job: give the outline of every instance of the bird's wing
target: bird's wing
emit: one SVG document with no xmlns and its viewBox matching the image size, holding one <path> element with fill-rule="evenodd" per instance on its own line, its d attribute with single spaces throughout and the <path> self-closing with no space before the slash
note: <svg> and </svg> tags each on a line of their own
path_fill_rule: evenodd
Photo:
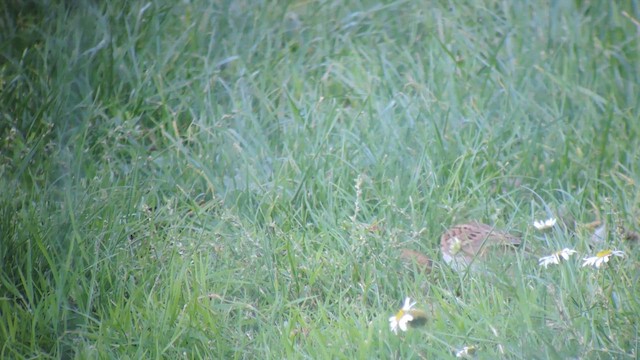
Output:
<svg viewBox="0 0 640 360">
<path fill-rule="evenodd" d="M 491 247 L 509 245 L 513 246 L 521 243 L 519 238 L 510 234 L 497 230 L 493 227 L 482 223 L 471 223 L 458 225 L 451 229 L 450 235 L 456 236 L 462 243 L 462 251 L 469 255 L 474 256 L 483 250 Z"/>
</svg>

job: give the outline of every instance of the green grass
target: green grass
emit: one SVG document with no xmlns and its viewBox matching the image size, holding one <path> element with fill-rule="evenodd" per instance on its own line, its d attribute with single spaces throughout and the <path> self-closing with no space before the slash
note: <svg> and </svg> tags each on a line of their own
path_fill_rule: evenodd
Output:
<svg viewBox="0 0 640 360">
<path fill-rule="evenodd" d="M 532 220 L 567 214 L 583 225 L 599 218 L 637 231 L 640 205 L 640 47 L 640 2 L 512 1 L 184 1 L 116 2 L 7 2 L 0 6 L 0 358 L 296 358 L 331 359 L 446 358 L 465 345 L 478 346 L 477 358 L 550 359 L 637 358 L 640 349 L 639 250 L 612 230 L 606 244 L 589 249 L 590 231 L 579 225 L 574 233 L 562 225 L 545 234 L 533 231 Z M 520 233 L 536 254 L 545 255 L 566 246 L 581 252 L 570 261 L 544 270 L 533 257 L 518 255 L 509 273 L 461 276 L 440 265 L 439 236 L 447 226 L 475 219 Z M 387 322 L 407 295 L 430 314 L 426 326 L 395 336 Z M 580 258 L 603 248 L 622 249 L 629 255 L 600 270 L 581 268 Z M 398 259 L 400 247 L 424 252 L 436 260 L 433 273 L 423 274 Z"/>
</svg>

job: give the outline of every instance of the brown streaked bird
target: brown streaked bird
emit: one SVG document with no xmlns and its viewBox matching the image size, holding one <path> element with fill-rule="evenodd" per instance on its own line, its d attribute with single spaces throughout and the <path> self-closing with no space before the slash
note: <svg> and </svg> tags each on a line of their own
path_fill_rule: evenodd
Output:
<svg viewBox="0 0 640 360">
<path fill-rule="evenodd" d="M 455 225 L 441 235 L 441 249 L 444 261 L 457 271 L 464 271 L 471 265 L 472 270 L 477 263 L 481 263 L 488 253 L 495 252 L 496 248 L 503 249 L 520 245 L 521 241 L 519 237 L 497 230 L 492 226 L 476 222 Z"/>
</svg>

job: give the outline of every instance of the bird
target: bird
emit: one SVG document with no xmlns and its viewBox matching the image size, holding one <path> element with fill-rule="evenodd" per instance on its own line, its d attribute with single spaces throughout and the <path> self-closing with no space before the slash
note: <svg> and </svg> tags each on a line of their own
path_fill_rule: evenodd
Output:
<svg viewBox="0 0 640 360">
<path fill-rule="evenodd" d="M 460 272 L 465 271 L 471 266 L 470 270 L 476 270 L 479 264 L 484 263 L 491 254 L 497 255 L 496 250 L 501 249 L 503 250 L 517 246 L 521 244 L 520 238 L 511 234 L 496 229 L 492 226 L 477 222 L 468 223 L 455 225 L 444 232 L 441 237 L 441 249 L 443 260 L 456 271 Z"/>
</svg>

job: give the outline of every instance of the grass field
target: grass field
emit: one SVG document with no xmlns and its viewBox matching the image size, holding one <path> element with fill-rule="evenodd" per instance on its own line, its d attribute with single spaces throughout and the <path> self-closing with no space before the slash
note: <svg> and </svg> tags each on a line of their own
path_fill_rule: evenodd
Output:
<svg viewBox="0 0 640 360">
<path fill-rule="evenodd" d="M 636 359 L 640 352 L 640 250 L 620 230 L 638 231 L 640 212 L 640 1 L 625 1 L 247 1 L 31 1 L 8 0 L 0 8 L 0 358 L 335 359 L 451 358 L 465 346 L 475 346 L 478 359 Z M 510 270 L 459 274 L 444 266 L 439 253 L 439 235 L 450 225 L 475 219 L 521 235 L 532 255 L 519 251 L 505 260 Z M 389 317 L 397 312 L 406 296 L 428 315 L 426 325 L 395 334 L 389 329 Z M 625 251 L 602 268 L 582 267 L 582 259 L 607 248 Z M 431 273 L 399 258 L 403 248 L 421 252 L 435 260 Z M 566 247 L 579 251 L 569 261 L 543 268 L 537 258 Z M 590 244 L 595 219 L 608 224 L 604 243 Z M 558 217 L 556 226 L 542 233 L 531 226 L 534 220 Z"/>
</svg>

